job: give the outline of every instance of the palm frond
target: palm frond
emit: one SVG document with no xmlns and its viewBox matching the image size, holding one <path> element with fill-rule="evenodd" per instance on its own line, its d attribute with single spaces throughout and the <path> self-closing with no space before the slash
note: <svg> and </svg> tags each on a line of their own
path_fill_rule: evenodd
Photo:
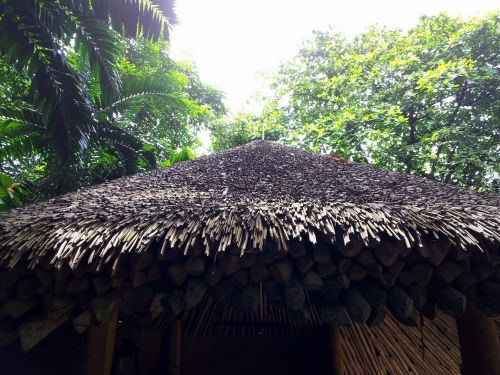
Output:
<svg viewBox="0 0 500 375">
<path fill-rule="evenodd" d="M 26 155 L 30 155 L 47 147 L 47 141 L 39 127 L 35 125 L 18 121 L 11 119 L 0 119 L 0 161 L 11 159 L 20 159 Z"/>
<path fill-rule="evenodd" d="M 99 78 L 101 97 L 102 102 L 105 104 L 111 103 L 120 97 L 121 89 L 121 75 L 116 62 L 120 56 L 122 49 L 119 39 L 105 24 L 100 21 L 88 16 L 78 15 L 75 19 L 77 26 L 78 41 L 81 46 L 80 51 L 87 56 L 93 75 Z"/>
<path fill-rule="evenodd" d="M 181 93 L 174 93 L 162 91 L 155 91 L 151 90 L 136 93 L 122 98 L 116 101 L 110 105 L 101 109 L 101 113 L 104 113 L 108 116 L 112 116 L 115 112 L 123 110 L 136 113 L 144 107 L 144 100 L 155 97 L 159 97 L 165 100 L 165 102 L 169 107 L 182 108 L 186 108 L 187 104 L 185 99 Z"/>
<path fill-rule="evenodd" d="M 77 72 L 70 67 L 62 54 L 58 45 L 46 27 L 37 17 L 37 10 L 33 2 L 28 0 L 20 0 L 2 6 L 4 12 L 0 20 L 0 51 L 20 68 L 27 67 L 32 77 L 31 87 L 34 103 L 40 112 L 47 127 L 47 131 L 54 135 L 54 143 L 59 150 L 61 157 L 68 155 L 76 148 L 84 149 L 85 141 L 92 129 L 93 111 L 91 104 L 86 95 Z"/>
<path fill-rule="evenodd" d="M 168 40 L 169 34 L 169 28 L 171 21 L 168 17 L 162 10 L 163 9 L 169 12 L 172 17 L 173 13 L 173 3 L 170 9 L 167 1 L 160 7 L 156 2 L 149 0 L 91 0 L 93 10 L 96 17 L 101 20 L 111 23 L 113 29 L 126 36 L 131 38 L 135 38 L 139 36 L 156 41 L 162 37 Z"/>
<path fill-rule="evenodd" d="M 137 166 L 136 159 L 140 158 L 146 162 L 150 168 L 156 167 L 156 159 L 153 153 L 145 149 L 144 144 L 141 140 L 122 129 L 109 123 L 101 123 L 96 134 L 97 141 L 103 142 L 116 148 L 123 160 L 124 164 L 128 166 L 127 169 L 130 171 L 133 166 Z"/>
</svg>

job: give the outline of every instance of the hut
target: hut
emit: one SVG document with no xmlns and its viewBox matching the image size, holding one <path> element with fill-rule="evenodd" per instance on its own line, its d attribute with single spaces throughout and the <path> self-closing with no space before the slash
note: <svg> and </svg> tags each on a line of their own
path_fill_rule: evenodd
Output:
<svg viewBox="0 0 500 375">
<path fill-rule="evenodd" d="M 500 353 L 495 317 L 500 311 L 500 198 L 396 172 L 376 168 L 265 141 L 256 142 L 170 167 L 115 180 L 0 215 L 0 343 L 1 373 L 74 374 L 280 374 L 434 374 L 499 375 Z"/>
</svg>

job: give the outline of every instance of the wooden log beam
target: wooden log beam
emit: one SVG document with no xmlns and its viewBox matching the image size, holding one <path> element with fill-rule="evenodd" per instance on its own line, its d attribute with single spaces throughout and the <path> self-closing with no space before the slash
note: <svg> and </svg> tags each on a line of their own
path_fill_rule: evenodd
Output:
<svg viewBox="0 0 500 375">
<path fill-rule="evenodd" d="M 96 294 L 99 296 L 105 293 L 111 289 L 111 282 L 109 278 L 105 276 L 104 276 L 99 275 L 92 278 L 92 282 L 93 288 Z"/>
<path fill-rule="evenodd" d="M 223 280 L 211 288 L 211 292 L 215 300 L 218 302 L 224 301 L 230 297 L 234 290 L 234 286 L 230 281 L 229 279 L 223 279 Z"/>
<path fill-rule="evenodd" d="M 323 288 L 319 293 L 324 300 L 330 303 L 337 303 L 339 299 L 341 291 L 342 291 L 342 286 L 337 282 L 333 280 L 327 280 L 324 287 Z"/>
<path fill-rule="evenodd" d="M 367 249 L 365 249 L 358 255 L 357 259 L 358 263 L 364 266 L 368 266 L 375 263 L 375 259 L 371 251 Z"/>
<path fill-rule="evenodd" d="M 303 281 L 305 289 L 311 291 L 316 291 L 322 289 L 324 285 L 323 281 L 317 273 L 313 272 L 308 272 L 304 277 Z"/>
<path fill-rule="evenodd" d="M 244 289 L 233 294 L 232 301 L 233 305 L 238 309 L 243 311 L 249 313 L 256 311 L 260 303 L 260 288 L 253 286 L 249 286 Z"/>
<path fill-rule="evenodd" d="M 411 268 L 411 272 L 414 277 L 416 283 L 421 286 L 424 287 L 429 283 L 432 277 L 433 271 L 433 270 L 430 266 L 423 264 L 414 264 Z"/>
<path fill-rule="evenodd" d="M 283 289 L 280 284 L 273 279 L 268 279 L 263 285 L 263 289 L 268 301 L 271 306 L 281 307 L 285 306 L 285 303 Z"/>
<path fill-rule="evenodd" d="M 199 256 L 200 257 L 194 256 L 190 256 L 186 261 L 184 268 L 188 275 L 198 276 L 203 274 L 205 270 L 205 262 L 203 257 Z"/>
<path fill-rule="evenodd" d="M 229 276 L 236 272 L 236 271 L 240 269 L 241 265 L 240 258 L 238 255 L 232 255 L 231 254 L 224 256 L 219 262 L 219 266 L 221 273 L 225 276 Z"/>
<path fill-rule="evenodd" d="M 12 319 L 3 319 L 0 323 L 0 348 L 7 346 L 13 342 L 19 335 L 18 325 L 16 321 Z"/>
<path fill-rule="evenodd" d="M 158 317 L 164 310 L 163 301 L 167 296 L 167 294 L 165 293 L 156 293 L 153 298 L 153 299 L 149 308 L 149 312 L 151 316 L 152 320 Z"/>
<path fill-rule="evenodd" d="M 358 264 L 353 264 L 350 268 L 348 272 L 348 274 L 349 278 L 353 281 L 358 282 L 364 279 L 367 275 L 367 273 L 366 268 Z"/>
<path fill-rule="evenodd" d="M 180 285 L 186 280 L 187 274 L 187 273 L 184 268 L 184 265 L 181 261 L 170 264 L 167 268 L 166 273 L 169 280 L 175 285 Z"/>
<path fill-rule="evenodd" d="M 306 301 L 305 293 L 301 283 L 297 279 L 293 279 L 284 289 L 284 294 L 285 302 L 288 308 L 293 311 L 297 311 L 301 309 L 304 305 Z"/>
<path fill-rule="evenodd" d="M 459 276 L 464 272 L 464 267 L 459 264 L 455 262 L 451 261 L 443 261 L 437 269 L 436 276 L 443 281 L 448 284 L 452 282 Z"/>
<path fill-rule="evenodd" d="M 170 325 L 167 333 L 168 337 L 167 350 L 167 354 L 166 358 L 167 362 L 167 375 L 180 375 L 181 365 L 181 353 L 182 335 L 181 322 L 176 319 Z"/>
<path fill-rule="evenodd" d="M 187 309 L 190 309 L 194 307 L 200 302 L 204 295 L 207 289 L 207 286 L 202 278 L 193 278 L 188 281 L 185 287 L 182 292 L 182 296 Z"/>
<path fill-rule="evenodd" d="M 451 247 L 451 243 L 445 239 L 436 240 L 428 241 L 428 245 L 430 250 L 429 255 L 429 262 L 435 266 L 439 265 L 443 262 L 447 255 Z"/>
<path fill-rule="evenodd" d="M 466 308 L 466 304 L 467 300 L 466 296 L 457 290 L 444 283 L 440 282 L 433 282 L 428 289 L 429 293 L 435 298 L 441 308 L 446 312 L 455 316 L 462 316 Z"/>
<path fill-rule="evenodd" d="M 64 314 L 56 319 L 44 318 L 34 318 L 24 321 L 20 324 L 19 331 L 20 338 L 23 351 L 27 352 L 68 319 L 68 315 Z"/>
<path fill-rule="evenodd" d="M 212 287 L 216 285 L 220 282 L 222 278 L 222 274 L 218 268 L 216 268 L 210 267 L 206 269 L 205 274 L 205 280 L 208 286 Z"/>
<path fill-rule="evenodd" d="M 249 277 L 247 271 L 243 269 L 241 269 L 237 271 L 230 277 L 231 282 L 238 288 L 241 289 L 247 286 Z"/>
<path fill-rule="evenodd" d="M 344 306 L 340 304 L 334 305 L 327 304 L 320 307 L 319 312 L 321 318 L 324 323 L 330 325 L 339 326 L 350 325 L 351 323 L 348 312 Z"/>
<path fill-rule="evenodd" d="M 147 268 L 153 261 L 155 257 L 152 252 L 148 251 L 144 251 L 138 254 L 133 254 L 131 260 L 131 269 L 135 271 L 136 270 L 143 270 Z"/>
<path fill-rule="evenodd" d="M 331 261 L 330 252 L 330 246 L 327 245 L 323 243 L 320 243 L 314 248 L 313 253 L 313 260 L 317 263 L 327 263 Z"/>
<path fill-rule="evenodd" d="M 385 310 L 381 310 L 377 312 L 372 311 L 372 313 L 370 317 L 367 321 L 367 325 L 371 327 L 375 326 L 379 324 L 384 320 L 386 315 Z"/>
<path fill-rule="evenodd" d="M 335 326 L 329 326 L 328 337 L 328 342 L 331 355 L 331 368 L 334 375 L 344 375 L 345 373 L 344 360 L 342 344 L 342 337 L 339 328 Z"/>
<path fill-rule="evenodd" d="M 270 275 L 270 273 L 267 267 L 261 264 L 256 264 L 250 268 L 250 273 L 249 271 L 250 278 L 253 283 L 258 283 L 266 280 Z"/>
<path fill-rule="evenodd" d="M 483 313 L 469 301 L 464 314 L 456 320 L 462 358 L 463 375 L 500 375 L 500 346 L 494 321 Z"/>
<path fill-rule="evenodd" d="M 326 279 L 330 278 L 335 275 L 337 271 L 337 267 L 336 266 L 333 262 L 328 262 L 330 263 L 316 264 L 315 268 L 316 272 L 322 279 Z"/>
<path fill-rule="evenodd" d="M 377 312 L 382 310 L 386 303 L 388 299 L 388 292 L 383 289 L 375 285 L 367 285 L 362 291 L 364 299 L 368 302 L 373 312 Z"/>
<path fill-rule="evenodd" d="M 494 282 L 488 281 L 478 285 L 476 289 L 477 291 L 476 299 L 476 303 L 483 311 L 489 315 L 494 316 L 498 315 L 500 312 L 500 284 Z"/>
<path fill-rule="evenodd" d="M 119 294 L 115 289 L 103 295 L 95 298 L 91 302 L 92 311 L 95 318 L 98 322 L 104 321 L 115 309 L 120 300 Z"/>
<path fill-rule="evenodd" d="M 289 255 L 294 258 L 297 258 L 302 257 L 306 255 L 306 250 L 303 242 L 301 241 L 295 240 L 290 243 L 289 248 Z"/>
<path fill-rule="evenodd" d="M 360 292 L 356 289 L 350 288 L 347 292 L 345 298 L 345 306 L 349 314 L 353 321 L 359 323 L 363 323 L 367 321 L 370 316 L 372 311 L 369 303 L 365 300 Z"/>
<path fill-rule="evenodd" d="M 314 264 L 313 260 L 308 256 L 307 255 L 296 259 L 295 264 L 296 269 L 301 273 L 303 274 L 308 272 L 313 268 Z"/>
<path fill-rule="evenodd" d="M 277 282 L 282 285 L 286 285 L 292 279 L 293 266 L 292 262 L 288 259 L 284 259 L 277 261 L 272 265 L 270 269 L 272 277 Z"/>
<path fill-rule="evenodd" d="M 159 281 L 162 277 L 163 271 L 162 273 L 162 268 L 159 262 L 155 261 L 146 269 L 146 281 L 149 283 L 157 281 Z"/>
<path fill-rule="evenodd" d="M 373 254 L 378 260 L 381 264 L 387 267 L 391 266 L 398 258 L 400 254 L 400 250 L 395 244 L 390 241 L 384 241 L 375 249 L 373 249 Z"/>
<path fill-rule="evenodd" d="M 241 267 L 245 268 L 249 268 L 253 266 L 257 263 L 257 256 L 254 254 L 247 252 L 240 258 L 240 261 Z"/>
<path fill-rule="evenodd" d="M 89 331 L 87 341 L 87 349 L 83 375 L 111 375 L 114 353 L 116 337 L 117 320 L 118 314 L 115 308 L 112 313 L 98 326 L 92 326 Z"/>
<path fill-rule="evenodd" d="M 146 283 L 147 279 L 147 273 L 141 270 L 132 270 L 130 274 L 130 281 L 133 288 L 136 288 Z"/>
<path fill-rule="evenodd" d="M 400 287 L 396 286 L 389 291 L 388 305 L 390 309 L 393 314 L 399 321 L 404 322 L 408 320 L 411 316 L 414 309 L 414 305 L 413 301 L 409 295 Z"/>
<path fill-rule="evenodd" d="M 16 319 L 17 318 L 28 311 L 35 306 L 38 301 L 39 300 L 35 297 L 24 299 L 17 299 L 11 300 L 4 304 L 3 308 L 3 312 L 9 314 L 12 318 Z"/>
<path fill-rule="evenodd" d="M 81 334 L 91 327 L 92 315 L 92 313 L 88 310 L 86 310 L 81 313 L 72 319 L 73 325 L 77 333 Z"/>
</svg>

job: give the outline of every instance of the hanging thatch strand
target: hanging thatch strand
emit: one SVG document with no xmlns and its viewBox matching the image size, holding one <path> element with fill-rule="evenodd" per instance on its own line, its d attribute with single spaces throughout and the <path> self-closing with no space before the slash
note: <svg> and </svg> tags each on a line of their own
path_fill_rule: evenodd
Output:
<svg viewBox="0 0 500 375">
<path fill-rule="evenodd" d="M 275 143 L 261 141 L 173 166 L 120 179 L 9 212 L 0 215 L 0 347 L 19 336 L 26 351 L 68 319 L 72 319 L 77 331 L 82 332 L 93 322 L 101 322 L 117 307 L 121 316 L 132 316 L 140 311 L 147 311 L 151 318 L 168 317 L 165 321 L 195 307 L 209 295 L 215 306 L 232 305 L 220 311 L 220 322 L 233 322 L 240 314 L 249 314 L 259 321 L 273 321 L 278 325 L 295 325 L 298 330 L 322 322 L 339 326 L 359 322 L 374 326 L 381 323 L 388 311 L 400 322 L 409 326 L 420 326 L 419 313 L 433 320 L 439 308 L 449 315 L 461 316 L 469 298 L 488 315 L 500 314 L 500 198 L 455 187 L 404 174 L 341 161 Z M 216 310 L 208 307 L 196 313 L 195 325 Z M 255 328 L 230 328 L 242 334 Z"/>
</svg>

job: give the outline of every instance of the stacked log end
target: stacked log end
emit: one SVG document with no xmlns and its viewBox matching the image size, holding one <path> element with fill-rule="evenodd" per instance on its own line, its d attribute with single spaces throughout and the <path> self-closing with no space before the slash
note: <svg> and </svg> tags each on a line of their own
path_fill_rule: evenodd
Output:
<svg viewBox="0 0 500 375">
<path fill-rule="evenodd" d="M 323 322 L 339 326 L 355 323 L 380 324 L 388 311 L 403 324 L 418 325 L 418 312 L 432 318 L 438 308 L 449 314 L 458 316 L 464 313 L 468 299 L 472 298 L 475 304 L 489 315 L 500 313 L 500 258 L 495 255 L 490 259 L 464 257 L 447 241 L 433 238 L 421 239 L 409 246 L 391 238 L 381 238 L 378 242 L 366 244 L 354 236 L 347 244 L 342 241 L 312 243 L 293 239 L 287 252 L 268 249 L 262 252 L 254 251 L 241 254 L 237 248 L 225 253 L 211 252 L 207 255 L 198 249 L 187 251 L 151 247 L 147 252 L 125 256 L 111 268 L 98 272 L 82 269 L 72 270 L 66 266 L 55 269 L 49 265 L 39 266 L 32 270 L 19 266 L 12 270 L 0 272 L 0 345 L 7 345 L 17 338 L 21 339 L 22 347 L 28 350 L 68 319 L 72 321 L 77 333 L 84 332 L 89 326 L 104 321 L 115 309 L 124 316 L 146 311 L 152 320 L 163 314 L 177 315 L 196 306 L 208 293 L 215 301 L 231 303 L 236 310 L 252 313 L 257 312 L 265 297 L 268 304 L 279 309 L 285 308 L 304 317 L 305 311 L 317 311 Z"/>
</svg>

